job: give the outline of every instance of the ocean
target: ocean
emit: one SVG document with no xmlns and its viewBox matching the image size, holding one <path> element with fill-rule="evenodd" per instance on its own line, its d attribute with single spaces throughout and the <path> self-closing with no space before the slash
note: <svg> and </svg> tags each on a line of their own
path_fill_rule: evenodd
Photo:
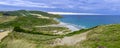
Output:
<svg viewBox="0 0 120 48">
<path fill-rule="evenodd" d="M 59 19 L 60 21 L 65 23 L 70 24 L 78 28 L 91 28 L 99 25 L 103 25 L 114 24 L 120 24 L 120 16 L 118 15 L 61 15 L 64 17 Z"/>
</svg>

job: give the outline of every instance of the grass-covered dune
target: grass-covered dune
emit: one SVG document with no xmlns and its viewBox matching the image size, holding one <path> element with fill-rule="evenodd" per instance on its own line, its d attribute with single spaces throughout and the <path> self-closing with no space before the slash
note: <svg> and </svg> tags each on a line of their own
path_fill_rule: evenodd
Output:
<svg viewBox="0 0 120 48">
<path fill-rule="evenodd" d="M 0 16 L 4 16 L 3 15 L 0 11 Z"/>
<path fill-rule="evenodd" d="M 21 27 L 23 29 L 36 32 L 41 32 L 39 33 L 43 32 L 42 33 L 50 34 L 54 34 L 58 32 L 69 32 L 71 31 L 67 28 L 63 27 L 47 27 L 46 25 L 58 24 L 59 22 L 56 21 L 51 18 L 49 19 L 42 18 L 38 18 L 33 16 L 2 16 L 4 17 L 0 17 L 1 23 L 0 21 L 0 26 L 1 30 L 3 28 L 8 28 Z M 34 27 L 36 26 L 46 26 L 44 27 Z"/>
<path fill-rule="evenodd" d="M 27 33 L 23 32 L 18 32 L 14 31 L 8 35 L 5 39 L 3 39 L 0 45 L 1 48 L 30 48 L 28 47 L 35 48 L 119 48 L 120 46 L 119 47 L 120 41 L 120 29 L 119 31 L 120 25 L 118 24 L 114 25 L 110 25 L 100 26 L 90 29 L 83 30 L 77 31 L 79 33 L 70 33 L 70 35 L 66 35 L 62 36 L 58 35 L 54 35 L 40 34 Z M 87 39 L 81 42 L 78 42 L 77 44 L 69 46 L 70 45 L 61 45 L 51 46 L 53 43 L 55 39 L 59 38 L 63 38 L 65 36 L 71 36 L 82 33 L 87 32 L 89 31 L 89 33 L 87 35 Z"/>
<path fill-rule="evenodd" d="M 87 39 L 72 46 L 62 45 L 64 46 L 57 46 L 54 48 L 120 48 L 119 44 L 120 46 L 120 24 L 115 24 L 117 25 L 109 25 L 103 26 L 99 26 L 95 28 L 88 30 L 89 32 L 87 36 Z M 77 31 L 77 32 L 81 32 L 82 31 Z M 76 34 L 71 34 L 73 35 L 77 34 L 75 33 Z M 86 32 L 86 31 L 85 30 L 85 32 Z M 84 32 L 82 32 L 82 33 L 83 33 Z"/>
<path fill-rule="evenodd" d="M 36 26 L 47 25 L 54 24 L 58 24 L 58 22 L 52 19 L 55 18 L 60 18 L 61 16 L 47 13 L 45 12 L 39 11 L 35 11 L 21 10 L 17 10 L 15 11 L 0 11 L 0 17 L 1 15 L 0 20 L 0 28 L 5 27 L 9 27 L 13 26 L 11 27 L 16 26 L 29 27 Z M 42 18 L 38 18 L 38 16 L 37 15 L 33 15 L 33 14 L 37 14 L 43 16 L 44 18 L 44 16 L 49 18 L 50 19 Z"/>
<path fill-rule="evenodd" d="M 34 11 L 17 10 L 19 11 L 4 11 L 0 12 L 2 16 L 0 18 L 0 30 L 9 31 L 9 29 L 13 29 L 12 32 L 9 33 L 8 36 L 7 36 L 1 40 L 0 41 L 1 41 L 0 44 L 0 48 L 41 48 L 45 47 L 46 44 L 46 47 L 50 45 L 48 44 L 52 44 L 53 40 L 57 38 L 61 38 L 63 36 L 57 35 L 52 34 L 53 31 L 57 31 L 68 30 L 67 28 L 63 27 L 47 27 L 46 25 L 56 24 L 60 23 L 56 21 L 52 18 L 57 18 L 60 16 L 56 15 L 54 16 L 53 14 L 49 14 L 44 12 L 36 11 L 32 12 Z M 31 15 L 33 14 L 41 14 L 39 15 L 49 17 L 49 19 L 43 18 L 39 18 L 35 15 Z M 44 27 L 34 27 L 36 26 L 46 26 Z"/>
<path fill-rule="evenodd" d="M 49 46 L 49 44 L 51 44 L 53 40 L 61 36 L 55 36 L 47 35 L 39 34 L 35 34 L 20 32 L 14 32 L 10 33 L 6 38 L 4 38 L 0 44 L 0 48 L 38 48 L 36 47 L 41 48 Z"/>
<path fill-rule="evenodd" d="M 120 25 L 110 25 L 106 26 L 101 26 L 92 30 L 90 33 L 89 31 L 88 38 L 86 41 L 84 41 L 82 45 L 84 46 L 82 47 L 86 46 L 84 47 L 97 48 L 120 48 L 119 43 L 120 45 Z"/>
<path fill-rule="evenodd" d="M 23 10 L 18 10 L 14 11 L 0 11 L 0 17 L 1 15 L 4 16 L 34 16 L 30 14 L 41 14 L 42 16 L 46 16 L 52 18 L 61 18 L 61 16 L 59 15 L 50 14 L 42 11 L 35 11 Z"/>
<path fill-rule="evenodd" d="M 1 16 L 0 19 L 0 23 L 2 23 L 12 21 L 16 19 L 16 16 Z"/>
<path fill-rule="evenodd" d="M 5 27 L 14 26 L 18 26 L 27 27 L 38 26 L 45 25 L 54 24 L 58 24 L 58 22 L 52 19 L 44 19 L 30 16 L 19 16 L 21 17 L 17 17 L 15 20 L 7 22 L 0 24 L 0 27 Z"/>
</svg>

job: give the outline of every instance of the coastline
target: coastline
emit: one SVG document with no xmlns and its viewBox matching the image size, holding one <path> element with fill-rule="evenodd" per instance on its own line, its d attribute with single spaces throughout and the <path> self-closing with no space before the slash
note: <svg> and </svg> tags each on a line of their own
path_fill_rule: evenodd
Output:
<svg viewBox="0 0 120 48">
<path fill-rule="evenodd" d="M 60 23 L 56 25 L 52 25 L 54 26 L 65 27 L 67 28 L 73 32 L 73 31 L 77 31 L 83 28 L 78 28 L 74 25 L 67 23 L 65 23 L 61 21 L 56 18 L 53 19 L 59 22 Z"/>
<path fill-rule="evenodd" d="M 75 25 L 63 22 L 56 18 L 54 18 L 52 19 L 56 21 L 60 23 L 59 24 L 47 25 L 48 26 L 61 27 L 65 27 L 72 31 L 73 33 L 73 31 L 77 31 L 83 28 L 79 28 Z M 48 17 L 44 17 L 38 14 L 33 14 L 31 15 L 35 15 L 39 16 L 39 18 L 51 19 Z M 45 26 L 35 26 L 38 27 L 47 27 Z"/>
</svg>

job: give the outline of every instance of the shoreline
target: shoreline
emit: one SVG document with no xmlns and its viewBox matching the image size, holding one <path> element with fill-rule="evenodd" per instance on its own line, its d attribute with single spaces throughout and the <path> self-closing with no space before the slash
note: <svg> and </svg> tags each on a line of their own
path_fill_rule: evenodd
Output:
<svg viewBox="0 0 120 48">
<path fill-rule="evenodd" d="M 72 31 L 73 33 L 73 31 L 77 31 L 83 28 L 78 28 L 75 26 L 71 24 L 67 23 L 65 23 L 61 21 L 56 18 L 53 19 L 59 22 L 59 24 L 55 25 L 61 27 L 65 27 Z M 53 26 L 55 26 L 54 24 Z"/>
<path fill-rule="evenodd" d="M 72 31 L 73 33 L 73 31 L 77 31 L 81 29 L 82 28 L 77 28 L 77 26 L 67 23 L 65 23 L 56 18 L 54 18 L 52 19 L 60 23 L 58 24 L 46 25 L 48 26 L 61 27 L 65 27 Z M 31 15 L 36 15 L 40 17 L 41 19 L 41 17 L 47 19 L 51 19 L 48 17 L 42 17 L 41 15 L 37 14 L 33 14 Z M 47 27 L 45 26 L 35 26 L 38 27 Z"/>
</svg>

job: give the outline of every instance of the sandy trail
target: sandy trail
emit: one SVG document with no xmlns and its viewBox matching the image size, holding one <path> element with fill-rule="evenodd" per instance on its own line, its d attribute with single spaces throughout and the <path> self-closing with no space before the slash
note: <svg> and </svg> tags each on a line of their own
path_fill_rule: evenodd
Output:
<svg viewBox="0 0 120 48">
<path fill-rule="evenodd" d="M 43 16 L 39 14 L 30 14 L 33 15 L 38 16 L 38 18 L 50 19 L 49 17 Z"/>
<path fill-rule="evenodd" d="M 89 32 L 90 31 L 86 32 L 76 35 L 68 37 L 65 37 L 61 39 L 56 39 L 54 44 L 52 45 L 75 45 L 75 44 L 85 40 L 87 39 L 87 35 Z"/>
<path fill-rule="evenodd" d="M 8 35 L 11 31 L 3 31 L 5 32 L 0 32 L 0 43 L 2 39 Z"/>
</svg>

